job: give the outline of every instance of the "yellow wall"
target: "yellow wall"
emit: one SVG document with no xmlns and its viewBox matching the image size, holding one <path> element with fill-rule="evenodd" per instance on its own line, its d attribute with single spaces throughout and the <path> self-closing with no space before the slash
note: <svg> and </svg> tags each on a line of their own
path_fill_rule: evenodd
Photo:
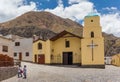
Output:
<svg viewBox="0 0 120 82">
<path fill-rule="evenodd" d="M 84 27 L 96 27 L 100 26 L 100 22 L 98 21 L 100 21 L 100 17 L 98 16 L 86 16 L 84 19 Z M 93 20 L 93 22 L 90 21 Z"/>
<path fill-rule="evenodd" d="M 120 66 L 120 54 L 119 54 L 112 56 L 112 65 L 119 66 Z"/>
<path fill-rule="evenodd" d="M 37 55 L 37 59 L 38 57 L 38 55 L 41 54 L 46 54 L 45 51 L 46 51 L 45 48 L 46 50 L 45 41 L 39 40 L 33 43 L 33 62 L 35 62 L 34 57 L 34 55 Z M 42 45 L 42 49 L 38 49 L 38 45 L 39 41 Z M 37 60 L 38 63 L 38 59 Z"/>
<path fill-rule="evenodd" d="M 44 54 L 45 56 L 45 64 L 50 64 L 51 60 L 50 61 L 51 49 L 51 41 L 49 40 L 45 41 L 39 40 L 33 43 L 33 62 L 35 62 L 34 55 L 37 55 L 37 63 L 38 61 L 38 55 L 40 54 Z M 39 41 L 42 45 L 42 49 L 38 50 L 38 45 Z"/>
<path fill-rule="evenodd" d="M 89 17 L 85 17 L 84 22 L 83 34 L 83 38 L 81 42 L 81 51 L 82 57 L 81 55 L 82 61 L 82 65 L 104 65 L 104 38 L 102 37 L 102 33 L 100 24 L 100 20 L 99 16 L 87 16 Z M 95 60 L 92 60 L 92 48 L 88 47 L 88 45 L 92 44 L 92 40 L 94 45 L 95 44 L 99 46 L 95 46 L 93 49 L 93 59 Z M 94 32 L 94 37 L 91 37 L 91 32 Z M 92 19 L 92 23 L 91 21 Z"/>
<path fill-rule="evenodd" d="M 83 30 L 84 30 L 83 33 L 83 37 L 86 38 L 90 38 L 91 37 L 90 33 L 93 32 L 94 32 L 94 34 L 95 36 L 93 37 L 98 38 L 102 38 L 101 29 L 101 27 L 94 27 L 96 28 L 92 27 L 84 27 Z"/>
<path fill-rule="evenodd" d="M 83 35 L 84 38 L 91 38 L 90 33 L 93 32 L 94 32 L 94 34 L 95 36 L 93 37 L 98 38 L 102 38 L 102 29 L 99 23 L 100 21 L 100 20 L 99 16 L 93 16 L 91 17 L 85 17 L 84 22 Z M 93 22 L 90 21 L 93 20 Z"/>
<path fill-rule="evenodd" d="M 34 59 L 34 55 L 43 54 L 45 54 L 45 62 L 46 64 L 55 63 L 61 63 L 62 65 L 63 61 L 62 58 L 63 60 L 63 52 L 73 52 L 73 64 L 76 63 L 80 63 L 80 61 L 81 57 L 80 59 L 81 54 L 80 50 L 81 46 L 81 39 L 77 37 L 72 36 L 74 35 L 67 34 L 66 35 L 54 41 L 49 41 L 51 40 L 44 41 L 40 40 L 33 43 L 33 62 L 35 62 Z M 65 47 L 65 40 L 69 40 L 70 42 L 70 47 L 68 48 Z M 37 46 L 39 42 L 42 43 L 42 47 L 43 46 L 41 50 L 40 49 L 39 51 Z M 55 56 L 53 57 L 55 58 L 51 60 L 51 55 Z"/>
<path fill-rule="evenodd" d="M 52 42 L 49 40 L 47 40 L 45 46 L 45 62 L 46 64 L 50 64 L 51 62 L 51 50 Z"/>
<path fill-rule="evenodd" d="M 81 49 L 82 53 L 82 58 L 81 56 L 82 60 L 82 65 L 104 65 L 104 42 L 103 38 L 99 39 L 100 38 L 96 38 L 94 39 L 82 39 L 81 43 L 82 47 Z M 92 62 L 92 48 L 87 46 L 88 45 L 92 44 L 91 43 L 91 40 L 93 40 L 94 44 L 95 44 L 99 46 L 95 46 L 93 49 L 93 59 L 94 59 Z"/>
<path fill-rule="evenodd" d="M 51 53 L 55 56 L 56 56 L 56 59 L 55 59 L 51 62 L 56 63 L 63 63 L 62 60 L 63 62 L 62 58 L 63 60 L 63 52 L 73 52 L 73 63 L 80 63 L 80 58 L 81 60 L 80 55 L 81 55 L 80 52 L 81 54 L 80 50 L 81 46 L 81 42 L 80 38 L 76 37 L 73 37 L 74 36 L 72 35 L 68 34 L 60 38 L 55 41 L 52 42 L 52 49 L 54 49 L 54 52 Z M 70 47 L 68 48 L 65 47 L 65 42 L 66 40 L 70 41 Z M 72 36 L 72 37 L 65 37 L 67 36 Z M 57 55 L 58 56 L 61 56 L 59 57 L 58 58 L 57 60 Z M 64 37 L 66 38 L 63 38 Z"/>
</svg>

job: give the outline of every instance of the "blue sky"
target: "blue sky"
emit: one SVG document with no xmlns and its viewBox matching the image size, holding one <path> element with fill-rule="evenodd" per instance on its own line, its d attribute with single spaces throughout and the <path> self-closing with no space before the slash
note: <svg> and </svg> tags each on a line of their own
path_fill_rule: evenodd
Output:
<svg viewBox="0 0 120 82">
<path fill-rule="evenodd" d="M 104 14 L 105 13 L 109 13 L 106 11 L 102 9 L 108 7 L 110 8 L 111 7 L 116 7 L 119 11 L 120 9 L 120 0 L 87 0 L 93 3 L 94 4 L 94 8 L 98 10 L 99 12 Z M 36 2 L 37 6 L 37 8 L 41 10 L 42 8 L 43 10 L 47 8 L 51 9 L 55 9 L 53 8 L 57 7 L 58 3 L 58 0 L 27 0 L 29 3 L 31 1 Z M 64 5 L 64 7 L 66 7 L 70 6 L 69 2 L 68 4 L 69 0 L 62 0 Z M 75 4 L 77 4 L 76 2 Z M 80 1 L 81 1 L 82 0 L 80 0 Z M 85 0 L 83 0 L 83 1 L 84 1 Z"/>
<path fill-rule="evenodd" d="M 112 6 L 120 8 L 119 3 L 120 5 L 120 0 L 89 0 L 89 1 L 94 3 L 96 8 L 99 9 L 101 9 L 107 7 L 114 7 Z M 37 3 L 41 3 L 43 5 L 38 5 L 39 10 L 41 8 L 47 9 L 45 8 L 52 8 L 52 9 L 56 7 L 57 6 L 58 0 L 27 0 L 28 2 L 32 1 Z M 62 0 L 65 6 L 69 6 L 68 1 L 69 0 Z"/>
<path fill-rule="evenodd" d="M 117 36 L 120 36 L 120 8 L 119 3 L 120 5 L 120 0 L 0 0 L 0 22 L 5 22 L 15 18 L 29 11 L 45 11 L 50 12 L 54 14 L 63 18 L 68 18 L 81 24 L 84 25 L 84 17 L 88 14 L 92 12 L 95 12 L 99 14 L 101 19 L 100 20 L 101 25 L 102 27 L 102 31 L 104 32 L 111 33 Z"/>
</svg>

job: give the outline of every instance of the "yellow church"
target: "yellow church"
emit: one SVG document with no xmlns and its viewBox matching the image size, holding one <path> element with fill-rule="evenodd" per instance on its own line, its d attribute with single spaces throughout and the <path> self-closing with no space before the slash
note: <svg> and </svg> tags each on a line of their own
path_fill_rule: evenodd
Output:
<svg viewBox="0 0 120 82">
<path fill-rule="evenodd" d="M 93 14 L 91 15 L 87 15 L 84 19 L 84 25 L 83 32 L 83 36 L 81 37 L 69 32 L 65 31 L 63 31 L 50 39 L 49 39 L 45 41 L 40 39 L 36 41 L 33 42 L 33 62 L 41 64 L 56 64 L 71 65 L 75 64 L 77 65 L 81 65 L 81 67 L 94 67 L 103 68 L 105 67 L 104 62 L 104 38 L 102 37 L 102 33 L 100 23 L 100 17 L 97 15 Z"/>
</svg>

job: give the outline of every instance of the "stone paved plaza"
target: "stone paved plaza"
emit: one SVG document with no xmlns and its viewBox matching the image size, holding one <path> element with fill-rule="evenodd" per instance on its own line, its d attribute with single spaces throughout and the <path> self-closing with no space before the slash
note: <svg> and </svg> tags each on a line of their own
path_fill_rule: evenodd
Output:
<svg viewBox="0 0 120 82">
<path fill-rule="evenodd" d="M 76 68 L 70 67 L 61 67 L 57 66 L 41 65 L 29 63 L 23 62 L 22 61 L 22 65 L 27 65 L 27 79 L 17 78 L 17 74 L 16 76 L 6 80 L 2 81 L 3 82 L 120 82 L 120 67 L 110 66 L 112 65 L 107 65 L 105 69 L 100 69 L 90 68 L 86 68 L 74 67 Z"/>
</svg>

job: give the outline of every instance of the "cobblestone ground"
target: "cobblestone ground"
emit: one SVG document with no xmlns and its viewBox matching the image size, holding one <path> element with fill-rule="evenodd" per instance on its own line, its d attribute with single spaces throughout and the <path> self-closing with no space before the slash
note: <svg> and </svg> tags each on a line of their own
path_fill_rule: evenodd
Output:
<svg viewBox="0 0 120 82">
<path fill-rule="evenodd" d="M 89 68 L 84 68 L 76 67 L 78 68 L 66 67 L 60 67 L 54 66 L 42 65 L 34 64 L 30 63 L 22 62 L 22 65 L 27 65 L 27 79 L 19 78 L 18 79 L 16 74 L 16 76 L 6 80 L 2 81 L 3 82 L 120 82 L 120 67 L 110 66 L 112 65 L 107 65 L 105 69 L 101 69 Z"/>
</svg>

